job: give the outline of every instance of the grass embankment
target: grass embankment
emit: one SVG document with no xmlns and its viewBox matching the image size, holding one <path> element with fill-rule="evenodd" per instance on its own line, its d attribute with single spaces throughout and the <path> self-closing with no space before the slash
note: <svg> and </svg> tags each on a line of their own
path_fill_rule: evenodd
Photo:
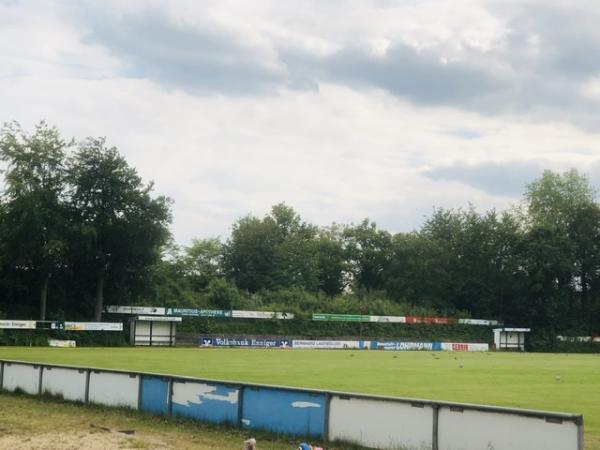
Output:
<svg viewBox="0 0 600 450">
<path fill-rule="evenodd" d="M 489 353 L 458 353 L 286 350 L 169 348 L 83 348 L 69 349 L 0 347 L 0 358 L 167 373 L 217 379 L 307 387 L 506 406 L 578 413 L 584 414 L 586 450 L 600 450 L 600 357 L 595 355 Z"/>
<path fill-rule="evenodd" d="M 0 394 L 0 449 L 44 449 L 63 450 L 84 449 L 100 450 L 153 449 L 198 450 L 221 450 L 240 449 L 244 440 L 251 436 L 256 436 L 260 449 L 278 450 L 294 448 L 297 442 L 289 439 L 279 439 L 261 432 L 258 436 L 253 432 L 205 425 L 200 423 L 183 420 L 161 418 L 129 410 L 84 405 L 64 402 L 50 398 L 43 399 L 20 395 Z"/>
</svg>

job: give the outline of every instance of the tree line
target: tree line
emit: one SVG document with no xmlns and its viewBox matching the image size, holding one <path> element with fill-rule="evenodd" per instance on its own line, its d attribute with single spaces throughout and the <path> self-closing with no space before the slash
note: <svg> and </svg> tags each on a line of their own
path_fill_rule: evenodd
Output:
<svg viewBox="0 0 600 450">
<path fill-rule="evenodd" d="M 497 319 L 509 324 L 583 335 L 600 333 L 600 208 L 589 180 L 574 170 L 559 174 L 548 170 L 525 187 L 522 201 L 508 211 L 479 213 L 473 206 L 462 210 L 434 209 L 419 230 L 391 234 L 368 219 L 359 223 L 319 226 L 306 222 L 290 205 L 276 204 L 263 218 L 250 214 L 233 222 L 228 239 L 210 238 L 195 239 L 189 246 L 177 246 L 170 237 L 170 199 L 152 194 L 152 183 L 144 183 L 115 148 L 107 146 L 105 139 L 89 138 L 79 143 L 63 141 L 57 130 L 42 123 L 30 135 L 15 124 L 4 126 L 0 142 L 0 155 L 6 166 L 4 174 L 5 187 L 0 205 L 0 312 L 45 317 L 47 304 L 50 317 L 99 317 L 105 298 L 112 304 L 144 304 L 231 309 L 283 309 L 302 315 L 318 312 L 393 314 L 442 314 Z"/>
</svg>

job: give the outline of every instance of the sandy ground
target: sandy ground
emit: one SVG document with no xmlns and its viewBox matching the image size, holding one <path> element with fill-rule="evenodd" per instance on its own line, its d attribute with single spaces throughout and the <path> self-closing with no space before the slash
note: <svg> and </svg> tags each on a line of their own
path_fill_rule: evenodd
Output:
<svg viewBox="0 0 600 450">
<path fill-rule="evenodd" d="M 88 432 L 69 433 L 59 432 L 47 433 L 23 438 L 12 435 L 0 435 L 0 449 L 5 450 L 77 450 L 81 449 L 98 450 L 119 450 L 140 449 L 165 450 L 173 448 L 163 442 L 159 441 L 155 438 L 136 434 L 130 435 L 114 430 L 92 429 Z"/>
</svg>

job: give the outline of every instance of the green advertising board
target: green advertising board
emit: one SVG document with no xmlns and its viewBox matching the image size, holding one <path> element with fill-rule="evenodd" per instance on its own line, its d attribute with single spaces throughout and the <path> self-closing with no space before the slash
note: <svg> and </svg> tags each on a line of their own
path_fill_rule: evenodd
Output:
<svg viewBox="0 0 600 450">
<path fill-rule="evenodd" d="M 335 321 L 358 322 L 370 322 L 370 316 L 368 315 L 336 314 L 314 313 L 312 316 L 312 321 Z"/>
<path fill-rule="evenodd" d="M 167 315 L 180 316 L 208 317 L 231 317 L 233 313 L 229 310 L 212 310 L 206 309 L 184 308 L 167 308 Z"/>
</svg>

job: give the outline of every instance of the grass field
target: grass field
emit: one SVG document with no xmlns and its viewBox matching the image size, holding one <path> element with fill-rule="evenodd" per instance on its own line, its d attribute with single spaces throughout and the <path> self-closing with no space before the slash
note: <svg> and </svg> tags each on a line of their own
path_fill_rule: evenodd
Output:
<svg viewBox="0 0 600 450">
<path fill-rule="evenodd" d="M 489 353 L 454 353 L 343 351 L 174 348 L 170 349 L 148 348 L 79 348 L 73 349 L 0 347 L 0 359 L 12 359 L 177 374 L 215 379 L 307 387 L 496 405 L 579 413 L 584 414 L 586 450 L 600 450 L 600 355 Z"/>
</svg>

